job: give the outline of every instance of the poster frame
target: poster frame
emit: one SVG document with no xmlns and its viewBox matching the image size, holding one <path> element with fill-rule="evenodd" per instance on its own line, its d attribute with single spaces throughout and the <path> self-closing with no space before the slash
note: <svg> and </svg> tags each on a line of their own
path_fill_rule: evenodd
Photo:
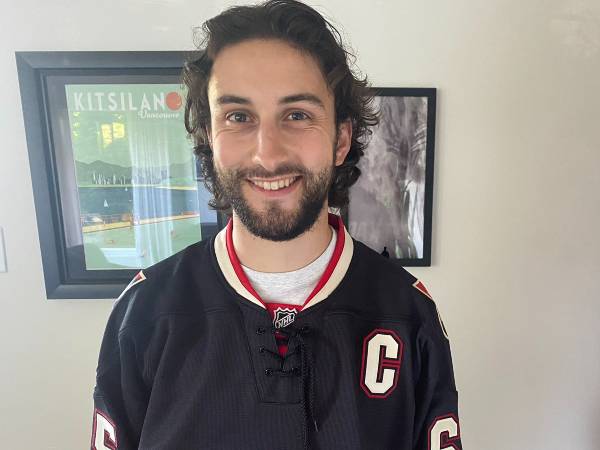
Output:
<svg viewBox="0 0 600 450">
<path fill-rule="evenodd" d="M 151 80 L 164 75 L 180 77 L 184 62 L 192 56 L 191 52 L 179 51 L 92 51 L 74 52 L 52 51 L 46 52 L 27 51 L 15 53 L 32 182 L 46 293 L 48 299 L 116 299 L 139 269 L 122 269 L 91 271 L 85 269 L 85 260 L 81 258 L 84 276 L 74 277 L 69 266 L 73 264 L 69 257 L 65 239 L 63 219 L 66 212 L 60 196 L 56 153 L 52 132 L 47 77 L 51 75 L 88 74 L 95 77 L 122 75 L 130 75 Z M 219 227 L 224 226 L 225 216 L 218 214 Z"/>
<path fill-rule="evenodd" d="M 436 121 L 437 95 L 437 89 L 432 87 L 374 87 L 370 89 L 373 96 L 390 97 L 418 97 L 425 98 L 427 103 L 425 166 L 425 182 L 423 215 L 424 219 L 423 240 L 423 252 L 422 257 L 397 258 L 391 255 L 387 256 L 395 263 L 402 266 L 431 266 L 432 226 L 434 179 Z M 342 216 L 349 230 L 352 226 L 352 207 L 349 205 L 343 209 Z M 377 234 L 376 217 L 373 221 L 373 232 Z M 390 119 L 380 115 L 380 123 Z M 364 152 L 370 151 L 368 145 Z M 380 252 L 380 248 L 375 250 Z"/>
</svg>

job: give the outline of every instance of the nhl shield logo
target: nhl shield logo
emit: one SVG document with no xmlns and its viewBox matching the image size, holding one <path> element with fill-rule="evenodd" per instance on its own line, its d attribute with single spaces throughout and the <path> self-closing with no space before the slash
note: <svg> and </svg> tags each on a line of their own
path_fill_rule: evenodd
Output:
<svg viewBox="0 0 600 450">
<path fill-rule="evenodd" d="M 296 310 L 289 308 L 277 308 L 274 312 L 274 328 L 283 328 L 291 324 L 295 319 L 296 314 Z"/>
</svg>

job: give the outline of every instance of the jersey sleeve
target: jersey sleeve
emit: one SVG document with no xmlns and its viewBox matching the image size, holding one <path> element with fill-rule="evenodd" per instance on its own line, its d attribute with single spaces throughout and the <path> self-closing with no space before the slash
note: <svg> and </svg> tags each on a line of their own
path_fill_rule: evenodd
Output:
<svg viewBox="0 0 600 450">
<path fill-rule="evenodd" d="M 130 293 L 122 294 L 112 311 L 103 338 L 98 363 L 94 393 L 94 410 L 91 443 L 91 450 L 132 450 L 138 448 L 140 436 L 148 399 L 148 390 L 143 378 L 143 365 L 138 354 L 135 336 L 129 329 L 122 330 L 123 321 L 126 314 Z"/>
<path fill-rule="evenodd" d="M 415 435 L 414 450 L 462 450 L 458 412 L 458 395 L 455 384 L 449 341 L 443 324 L 436 309 L 435 313 L 437 317 L 420 329 L 418 342 L 420 365 L 420 372 L 415 391 L 416 412 L 415 419 Z"/>
</svg>

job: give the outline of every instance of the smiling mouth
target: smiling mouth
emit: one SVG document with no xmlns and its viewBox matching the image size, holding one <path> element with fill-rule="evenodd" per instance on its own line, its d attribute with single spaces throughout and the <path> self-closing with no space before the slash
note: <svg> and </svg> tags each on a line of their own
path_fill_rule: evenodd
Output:
<svg viewBox="0 0 600 450">
<path fill-rule="evenodd" d="M 300 177 L 298 176 L 293 176 L 291 177 L 283 178 L 276 180 L 264 180 L 248 179 L 249 182 L 260 188 L 264 190 L 271 191 L 277 191 L 288 187 L 296 182 Z"/>
</svg>

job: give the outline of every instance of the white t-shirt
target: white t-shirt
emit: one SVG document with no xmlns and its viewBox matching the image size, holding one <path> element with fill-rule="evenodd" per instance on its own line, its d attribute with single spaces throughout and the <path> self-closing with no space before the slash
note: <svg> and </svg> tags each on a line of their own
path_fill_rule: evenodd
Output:
<svg viewBox="0 0 600 450">
<path fill-rule="evenodd" d="M 294 271 L 277 273 L 263 272 L 259 272 L 242 265 L 244 272 L 255 290 L 265 303 L 283 303 L 297 305 L 302 305 L 310 294 L 322 276 L 333 254 L 337 237 L 335 230 L 330 227 L 332 231 L 332 237 L 328 246 L 322 254 L 315 260 L 304 267 Z"/>
</svg>

